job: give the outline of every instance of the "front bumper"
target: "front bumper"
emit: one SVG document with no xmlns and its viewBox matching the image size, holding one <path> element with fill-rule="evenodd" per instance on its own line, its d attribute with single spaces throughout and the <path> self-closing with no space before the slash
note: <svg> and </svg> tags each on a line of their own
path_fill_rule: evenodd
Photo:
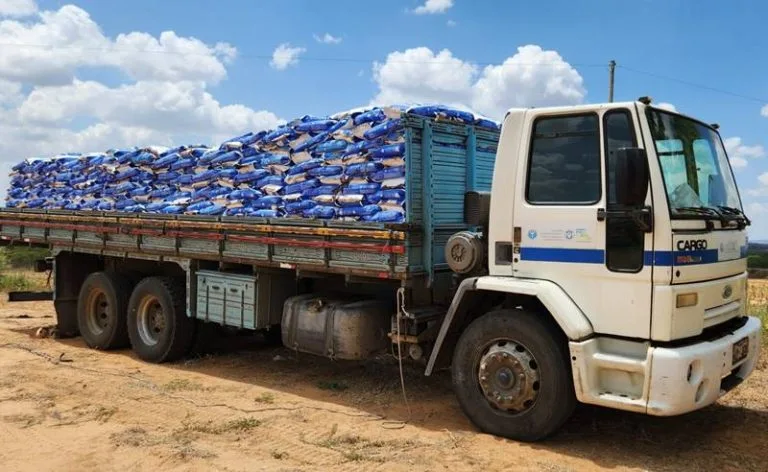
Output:
<svg viewBox="0 0 768 472">
<path fill-rule="evenodd" d="M 749 317 L 744 325 L 734 331 L 719 338 L 681 347 L 653 347 L 648 344 L 605 338 L 595 338 L 579 343 L 570 343 L 574 383 L 577 397 L 580 402 L 660 416 L 673 416 L 699 409 L 711 404 L 750 375 L 755 368 L 761 349 L 761 324 L 758 318 Z M 750 341 L 745 358 L 733 361 L 734 344 L 746 338 Z"/>
</svg>

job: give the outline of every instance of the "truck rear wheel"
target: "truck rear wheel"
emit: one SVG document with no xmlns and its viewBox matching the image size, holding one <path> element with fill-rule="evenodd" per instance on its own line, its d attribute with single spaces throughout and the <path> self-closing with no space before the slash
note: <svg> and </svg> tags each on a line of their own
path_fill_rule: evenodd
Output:
<svg viewBox="0 0 768 472">
<path fill-rule="evenodd" d="M 454 353 L 452 365 L 453 386 L 462 410 L 476 426 L 484 432 L 520 441 L 537 441 L 545 438 L 557 431 L 573 412 L 576 402 L 567 354 L 558 334 L 542 316 L 521 310 L 497 310 L 489 313 L 473 321 L 461 336 Z"/>
<path fill-rule="evenodd" d="M 195 332 L 195 321 L 187 316 L 185 308 L 185 289 L 183 281 L 168 277 L 150 277 L 141 281 L 135 288 L 128 304 L 128 332 L 134 352 L 144 361 L 159 363 L 177 360 L 188 353 L 193 343 Z"/>
<path fill-rule="evenodd" d="M 130 285 L 128 281 L 118 274 L 110 272 L 95 272 L 88 276 L 83 283 L 79 294 L 77 306 L 77 319 L 79 332 L 88 346 L 96 349 L 107 350 L 127 347 L 129 343 L 126 321 L 128 298 L 130 294 Z"/>
</svg>

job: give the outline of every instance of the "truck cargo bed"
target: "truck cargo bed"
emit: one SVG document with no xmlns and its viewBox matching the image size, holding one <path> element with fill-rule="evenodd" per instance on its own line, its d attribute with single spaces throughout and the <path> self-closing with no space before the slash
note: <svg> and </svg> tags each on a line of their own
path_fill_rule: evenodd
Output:
<svg viewBox="0 0 768 472">
<path fill-rule="evenodd" d="M 15 210 L 0 210 L 0 238 L 6 242 L 45 245 L 65 250 L 105 255 L 156 259 L 167 258 L 184 258 L 312 270 L 398 279 L 419 273 L 416 266 L 409 266 L 406 248 L 410 239 L 419 235 L 404 225 L 393 227 L 377 224 L 329 222 L 301 219 L 268 219 L 225 217 L 142 215 L 128 214 L 85 212 Z"/>
<path fill-rule="evenodd" d="M 184 258 L 269 266 L 401 280 L 423 279 L 427 286 L 432 286 L 438 276 L 444 282 L 449 273 L 444 257 L 444 245 L 451 234 L 466 229 L 463 219 L 463 196 L 467 190 L 490 190 L 499 132 L 467 124 L 451 123 L 407 114 L 403 116 L 406 145 L 406 220 L 404 224 L 389 224 L 307 219 L 167 215 L 112 212 L 51 210 L 0 210 L 0 235 L 6 243 L 27 243 L 52 246 L 60 250 L 145 259 Z"/>
</svg>

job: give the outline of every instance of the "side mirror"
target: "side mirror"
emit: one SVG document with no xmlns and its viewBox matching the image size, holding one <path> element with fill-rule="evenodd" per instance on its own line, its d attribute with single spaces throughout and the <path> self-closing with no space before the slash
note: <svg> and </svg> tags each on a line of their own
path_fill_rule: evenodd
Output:
<svg viewBox="0 0 768 472">
<path fill-rule="evenodd" d="M 615 179 L 616 203 L 624 207 L 638 208 L 644 206 L 649 186 L 649 167 L 645 150 L 640 148 L 623 148 L 616 151 L 615 160 Z"/>
</svg>

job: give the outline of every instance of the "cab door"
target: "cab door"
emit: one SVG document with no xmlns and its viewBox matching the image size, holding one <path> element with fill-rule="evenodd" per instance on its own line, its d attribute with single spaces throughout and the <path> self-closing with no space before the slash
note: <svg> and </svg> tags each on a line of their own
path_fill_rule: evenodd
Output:
<svg viewBox="0 0 768 472">
<path fill-rule="evenodd" d="M 526 159 L 520 159 L 519 175 L 525 176 L 525 187 L 515 200 L 514 226 L 521 236 L 520 248 L 512 268 L 516 276 L 547 279 L 561 286 L 591 321 L 596 332 L 629 337 L 648 337 L 650 329 L 652 282 L 652 233 L 642 230 L 633 218 L 616 210 L 615 166 L 621 147 L 638 147 L 639 132 L 634 111 L 628 108 L 609 108 L 583 112 L 573 111 L 530 113 L 526 125 L 528 132 L 528 154 Z"/>
</svg>

